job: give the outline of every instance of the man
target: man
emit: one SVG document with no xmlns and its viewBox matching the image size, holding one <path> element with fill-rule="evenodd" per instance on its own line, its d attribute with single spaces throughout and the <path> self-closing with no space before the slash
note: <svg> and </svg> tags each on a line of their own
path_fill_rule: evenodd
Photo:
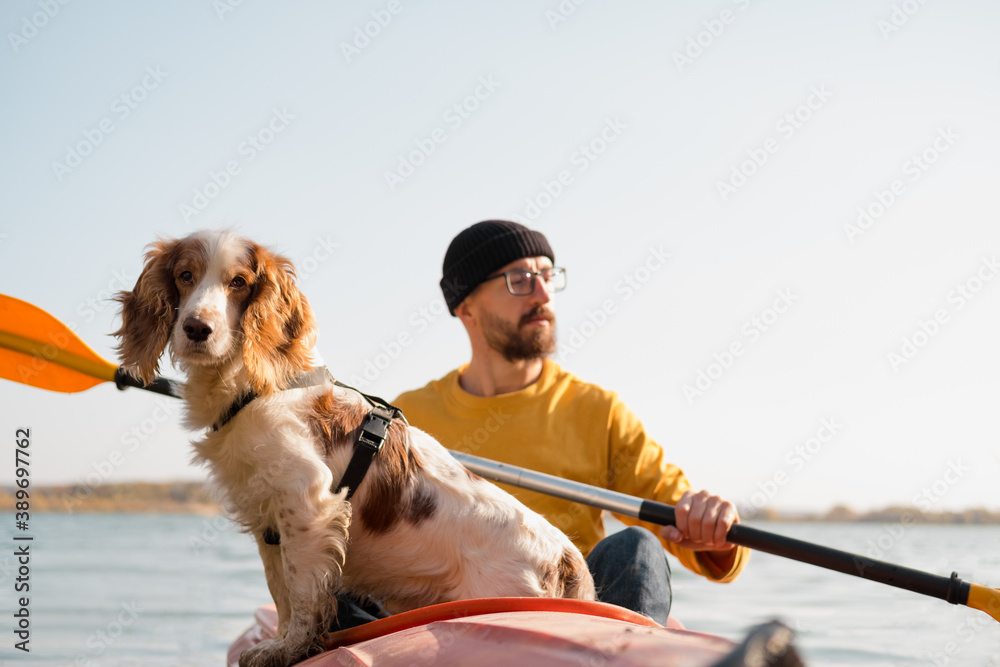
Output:
<svg viewBox="0 0 1000 667">
<path fill-rule="evenodd" d="M 681 469 L 666 462 L 661 448 L 647 436 L 640 422 L 615 394 L 580 380 L 545 357 L 555 350 L 555 319 L 551 306 L 552 294 L 566 287 L 566 271 L 554 266 L 554 254 L 544 235 L 516 223 L 489 219 L 458 233 L 446 252 L 441 285 L 449 311 L 464 324 L 472 347 L 471 362 L 422 388 L 402 394 L 393 403 L 402 409 L 410 423 L 435 436 L 445 447 L 676 506 L 677 527 L 662 528 L 626 517 L 618 517 L 633 527 L 606 538 L 599 510 L 530 491 L 504 487 L 569 535 L 586 556 L 602 599 L 641 612 L 664 625 L 671 601 L 669 568 L 664 547 L 692 571 L 722 583 L 734 580 L 748 559 L 748 551 L 726 542 L 725 535 L 738 518 L 734 504 L 704 491 L 693 493 Z"/>
</svg>

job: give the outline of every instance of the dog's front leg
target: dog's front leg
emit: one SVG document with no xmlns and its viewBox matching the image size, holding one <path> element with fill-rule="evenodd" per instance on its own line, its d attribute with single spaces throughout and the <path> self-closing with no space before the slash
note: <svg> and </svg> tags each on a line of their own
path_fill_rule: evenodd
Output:
<svg viewBox="0 0 1000 667">
<path fill-rule="evenodd" d="M 285 575 L 283 569 L 280 546 L 266 543 L 262 534 L 255 534 L 259 552 L 263 563 L 268 587 L 276 606 L 278 614 L 278 625 L 276 637 L 281 640 L 286 635 L 291 608 L 285 583 Z"/>
<path fill-rule="evenodd" d="M 245 652 L 240 659 L 241 667 L 269 667 L 295 663 L 325 650 L 323 636 L 336 618 L 337 602 L 334 594 L 339 584 L 346 551 L 351 512 L 350 505 L 344 498 L 345 492 L 335 495 L 324 489 L 312 496 L 315 500 L 305 504 L 298 495 L 293 502 L 282 502 L 290 499 L 276 495 L 272 502 L 277 508 L 280 555 L 281 577 L 288 604 L 288 618 L 283 633 L 277 639 L 263 642 Z"/>
</svg>

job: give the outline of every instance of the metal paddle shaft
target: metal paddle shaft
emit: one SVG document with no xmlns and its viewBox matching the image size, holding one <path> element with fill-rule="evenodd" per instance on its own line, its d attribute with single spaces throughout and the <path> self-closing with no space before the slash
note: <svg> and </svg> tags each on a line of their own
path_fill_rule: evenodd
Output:
<svg viewBox="0 0 1000 667">
<path fill-rule="evenodd" d="M 963 582 L 954 572 L 950 577 L 939 576 L 807 542 L 771 533 L 742 524 L 734 524 L 727 535 L 727 541 L 745 547 L 938 598 L 954 604 L 967 604 L 971 584 Z M 675 525 L 675 514 L 673 506 L 612 491 L 451 450 L 452 455 L 471 471 L 485 478 L 606 510 L 659 525 Z"/>
</svg>

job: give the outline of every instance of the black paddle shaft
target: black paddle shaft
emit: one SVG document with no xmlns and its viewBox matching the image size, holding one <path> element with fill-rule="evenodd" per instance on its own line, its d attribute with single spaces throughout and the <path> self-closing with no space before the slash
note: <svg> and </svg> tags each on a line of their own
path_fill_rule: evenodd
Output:
<svg viewBox="0 0 1000 667">
<path fill-rule="evenodd" d="M 732 526 L 726 538 L 729 542 L 745 547 L 885 584 L 947 601 L 953 604 L 966 604 L 971 587 L 954 573 L 949 577 L 940 576 L 776 534 L 738 523 Z M 675 525 L 675 507 L 649 500 L 645 500 L 641 503 L 637 518 L 660 525 Z"/>
<path fill-rule="evenodd" d="M 134 387 L 176 398 L 181 398 L 180 383 L 160 377 L 158 377 L 151 383 L 147 385 L 141 380 L 136 378 L 125 372 L 119 367 L 115 372 L 115 384 L 119 390 L 123 390 L 128 387 Z"/>
</svg>

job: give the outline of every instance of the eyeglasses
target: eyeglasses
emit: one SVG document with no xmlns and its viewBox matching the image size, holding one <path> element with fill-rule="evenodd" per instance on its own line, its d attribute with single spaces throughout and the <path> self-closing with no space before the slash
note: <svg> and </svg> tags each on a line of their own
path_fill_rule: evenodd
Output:
<svg viewBox="0 0 1000 667">
<path fill-rule="evenodd" d="M 559 267 L 543 268 L 540 272 L 535 272 L 525 269 L 514 269 L 486 278 L 483 282 L 502 277 L 506 278 L 506 285 L 510 295 L 521 296 L 527 296 L 534 292 L 536 285 L 536 277 L 540 277 L 546 290 L 552 293 L 562 291 L 567 285 L 566 269 Z"/>
</svg>

